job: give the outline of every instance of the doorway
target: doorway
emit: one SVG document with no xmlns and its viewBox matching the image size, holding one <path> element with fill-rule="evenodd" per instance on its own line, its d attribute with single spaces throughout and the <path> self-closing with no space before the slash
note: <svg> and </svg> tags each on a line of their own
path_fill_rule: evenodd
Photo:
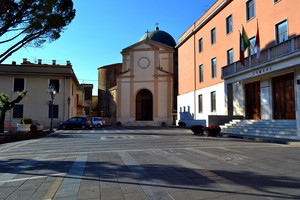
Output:
<svg viewBox="0 0 300 200">
<path fill-rule="evenodd" d="M 272 78 L 273 88 L 273 101 L 274 99 L 273 105 L 274 119 L 296 119 L 295 106 L 295 98 L 294 77 L 294 73 L 291 73 Z"/>
<path fill-rule="evenodd" d="M 136 100 L 136 120 L 145 121 L 152 121 L 153 119 L 153 99 L 152 94 L 149 90 L 145 89 L 143 89 L 137 93 Z"/>
<path fill-rule="evenodd" d="M 254 119 L 258 120 L 261 119 L 261 105 L 260 98 L 261 100 L 260 89 L 260 81 L 256 81 L 251 83 L 245 84 L 245 99 L 246 111 L 245 109 L 247 119 Z"/>
</svg>

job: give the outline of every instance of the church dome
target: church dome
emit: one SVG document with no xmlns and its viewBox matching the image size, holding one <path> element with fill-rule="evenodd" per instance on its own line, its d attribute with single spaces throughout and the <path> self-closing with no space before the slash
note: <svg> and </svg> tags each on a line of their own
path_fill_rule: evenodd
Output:
<svg viewBox="0 0 300 200">
<path fill-rule="evenodd" d="M 174 47 L 176 46 L 176 43 L 173 37 L 168 33 L 164 31 L 160 30 L 159 29 L 157 26 L 155 31 L 148 32 L 148 31 L 144 34 L 140 40 L 141 41 L 147 39 L 147 38 L 153 41 L 159 42 L 169 46 Z"/>
</svg>

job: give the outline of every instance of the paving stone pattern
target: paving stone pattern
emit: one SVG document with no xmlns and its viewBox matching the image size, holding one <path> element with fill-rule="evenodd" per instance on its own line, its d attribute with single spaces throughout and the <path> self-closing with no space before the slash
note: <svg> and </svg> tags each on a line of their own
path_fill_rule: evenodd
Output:
<svg viewBox="0 0 300 200">
<path fill-rule="evenodd" d="M 229 138 L 209 138 L 198 136 L 194 136 L 190 130 L 180 128 L 156 127 L 105 127 L 100 129 L 90 130 L 74 130 L 58 131 L 54 134 L 41 138 L 4 144 L 0 144 L 0 200 L 52 199 L 59 200 L 67 199 L 96 200 L 160 200 L 227 199 L 300 199 L 300 148 L 295 146 Z"/>
</svg>

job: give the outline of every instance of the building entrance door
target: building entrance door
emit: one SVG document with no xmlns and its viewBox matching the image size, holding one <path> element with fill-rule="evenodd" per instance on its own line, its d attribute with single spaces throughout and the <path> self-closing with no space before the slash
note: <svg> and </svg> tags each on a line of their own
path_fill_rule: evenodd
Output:
<svg viewBox="0 0 300 200">
<path fill-rule="evenodd" d="M 136 97 L 136 120 L 146 121 L 150 121 L 153 120 L 153 100 L 152 93 L 148 90 L 144 89 L 144 90 L 139 91 Z"/>
<path fill-rule="evenodd" d="M 273 106 L 273 111 L 274 119 L 294 119 L 296 118 L 295 113 L 295 100 L 294 77 L 294 73 L 291 73 L 272 78 L 273 94 L 273 101 L 274 99 Z"/>
<path fill-rule="evenodd" d="M 245 84 L 245 99 L 246 111 L 245 109 L 247 119 L 257 119 L 255 120 L 261 119 L 261 104 L 260 99 L 261 101 L 260 92 L 260 83 L 258 80 L 257 82 L 253 82 L 251 83 Z"/>
</svg>

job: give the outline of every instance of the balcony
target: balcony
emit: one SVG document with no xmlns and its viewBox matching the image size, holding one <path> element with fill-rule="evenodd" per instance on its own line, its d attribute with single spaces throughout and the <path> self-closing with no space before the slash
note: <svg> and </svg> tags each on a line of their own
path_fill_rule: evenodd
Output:
<svg viewBox="0 0 300 200">
<path fill-rule="evenodd" d="M 226 79 L 236 75 L 244 71 L 246 71 L 259 67 L 260 65 L 264 65 L 264 66 L 268 63 L 274 60 L 283 58 L 286 56 L 288 56 L 300 51 L 300 35 L 297 36 L 283 42 L 266 49 L 260 52 L 260 57 L 256 59 L 256 54 L 253 55 L 249 57 L 245 58 L 245 63 L 243 66 L 240 61 L 238 61 L 229 65 L 223 67 L 222 70 L 222 79 Z"/>
</svg>

